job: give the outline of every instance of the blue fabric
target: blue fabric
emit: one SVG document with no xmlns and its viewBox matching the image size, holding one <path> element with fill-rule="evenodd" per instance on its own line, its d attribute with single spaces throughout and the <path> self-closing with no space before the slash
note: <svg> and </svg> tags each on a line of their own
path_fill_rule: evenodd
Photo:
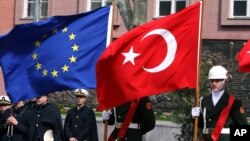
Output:
<svg viewBox="0 0 250 141">
<path fill-rule="evenodd" d="M 92 89 L 96 88 L 95 66 L 98 58 L 107 46 L 107 35 L 109 23 L 110 7 L 103 7 L 96 10 L 89 12 L 76 15 L 64 16 L 58 16 L 52 17 L 46 20 L 33 23 L 18 25 L 14 27 L 12 31 L 5 35 L 0 36 L 0 64 L 2 68 L 4 77 L 6 91 L 12 101 L 15 102 L 32 98 L 58 91 L 80 88 Z"/>
</svg>

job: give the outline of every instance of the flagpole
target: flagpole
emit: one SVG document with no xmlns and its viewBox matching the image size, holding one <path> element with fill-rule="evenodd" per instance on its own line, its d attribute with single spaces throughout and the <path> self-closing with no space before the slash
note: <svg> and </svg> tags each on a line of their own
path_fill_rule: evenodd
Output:
<svg viewBox="0 0 250 141">
<path fill-rule="evenodd" d="M 113 32 L 114 18 L 114 14 L 115 0 L 112 0 L 112 16 L 111 29 L 110 38 L 109 36 L 110 40 L 110 44 L 112 42 L 113 38 Z M 108 126 L 108 122 L 106 119 L 104 122 L 104 141 L 107 141 L 108 136 L 107 138 Z"/>
<path fill-rule="evenodd" d="M 202 39 L 202 28 L 203 18 L 203 14 L 204 0 L 200 0 L 201 4 L 200 12 L 199 29 L 199 34 L 198 53 L 198 57 L 197 62 L 198 60 L 197 67 L 197 78 L 195 99 L 195 107 L 198 107 L 199 105 L 199 97 L 200 93 L 199 95 L 200 89 L 200 71 L 201 55 Z M 193 141 L 197 141 L 198 127 L 198 117 L 195 117 L 194 122 L 194 133 L 193 137 L 194 135 Z"/>
</svg>

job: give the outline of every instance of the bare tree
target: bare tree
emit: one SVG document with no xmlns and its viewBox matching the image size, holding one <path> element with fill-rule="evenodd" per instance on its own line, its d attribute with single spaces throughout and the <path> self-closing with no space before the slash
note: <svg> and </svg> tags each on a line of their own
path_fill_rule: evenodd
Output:
<svg viewBox="0 0 250 141">
<path fill-rule="evenodd" d="M 122 18 L 127 29 L 128 30 L 130 30 L 135 27 L 141 24 L 146 22 L 147 18 L 147 0 L 131 0 L 133 1 L 125 0 L 117 0 L 117 7 L 119 8 L 120 12 L 120 14 Z"/>
</svg>

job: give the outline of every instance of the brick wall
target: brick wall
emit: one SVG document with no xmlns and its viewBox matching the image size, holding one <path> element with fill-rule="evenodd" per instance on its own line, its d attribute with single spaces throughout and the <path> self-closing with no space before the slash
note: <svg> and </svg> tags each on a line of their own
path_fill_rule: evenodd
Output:
<svg viewBox="0 0 250 141">
<path fill-rule="evenodd" d="M 4 86 L 4 82 L 2 72 L 1 66 L 0 68 L 0 95 L 6 95 L 6 94 Z"/>
<path fill-rule="evenodd" d="M 11 28 L 12 30 L 13 25 L 14 25 L 15 9 L 15 0 L 1 0 L 0 3 L 0 14 L 1 12 L 0 17 L 0 35 L 3 34 L 4 34 L 8 33 Z"/>
</svg>

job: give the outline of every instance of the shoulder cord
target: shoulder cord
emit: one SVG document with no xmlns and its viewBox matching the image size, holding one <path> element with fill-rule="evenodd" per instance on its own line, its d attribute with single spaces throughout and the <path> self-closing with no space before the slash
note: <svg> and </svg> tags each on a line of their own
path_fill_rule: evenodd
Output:
<svg viewBox="0 0 250 141">
<path fill-rule="evenodd" d="M 117 117 L 116 112 L 116 108 L 114 106 L 113 111 L 114 109 L 114 114 L 115 122 L 117 122 Z"/>
<path fill-rule="evenodd" d="M 205 105 L 202 111 L 202 102 L 203 96 L 202 98 L 201 96 L 200 101 L 201 112 L 203 116 L 203 121 L 204 125 L 203 128 L 203 132 L 206 128 L 206 109 Z"/>
</svg>

